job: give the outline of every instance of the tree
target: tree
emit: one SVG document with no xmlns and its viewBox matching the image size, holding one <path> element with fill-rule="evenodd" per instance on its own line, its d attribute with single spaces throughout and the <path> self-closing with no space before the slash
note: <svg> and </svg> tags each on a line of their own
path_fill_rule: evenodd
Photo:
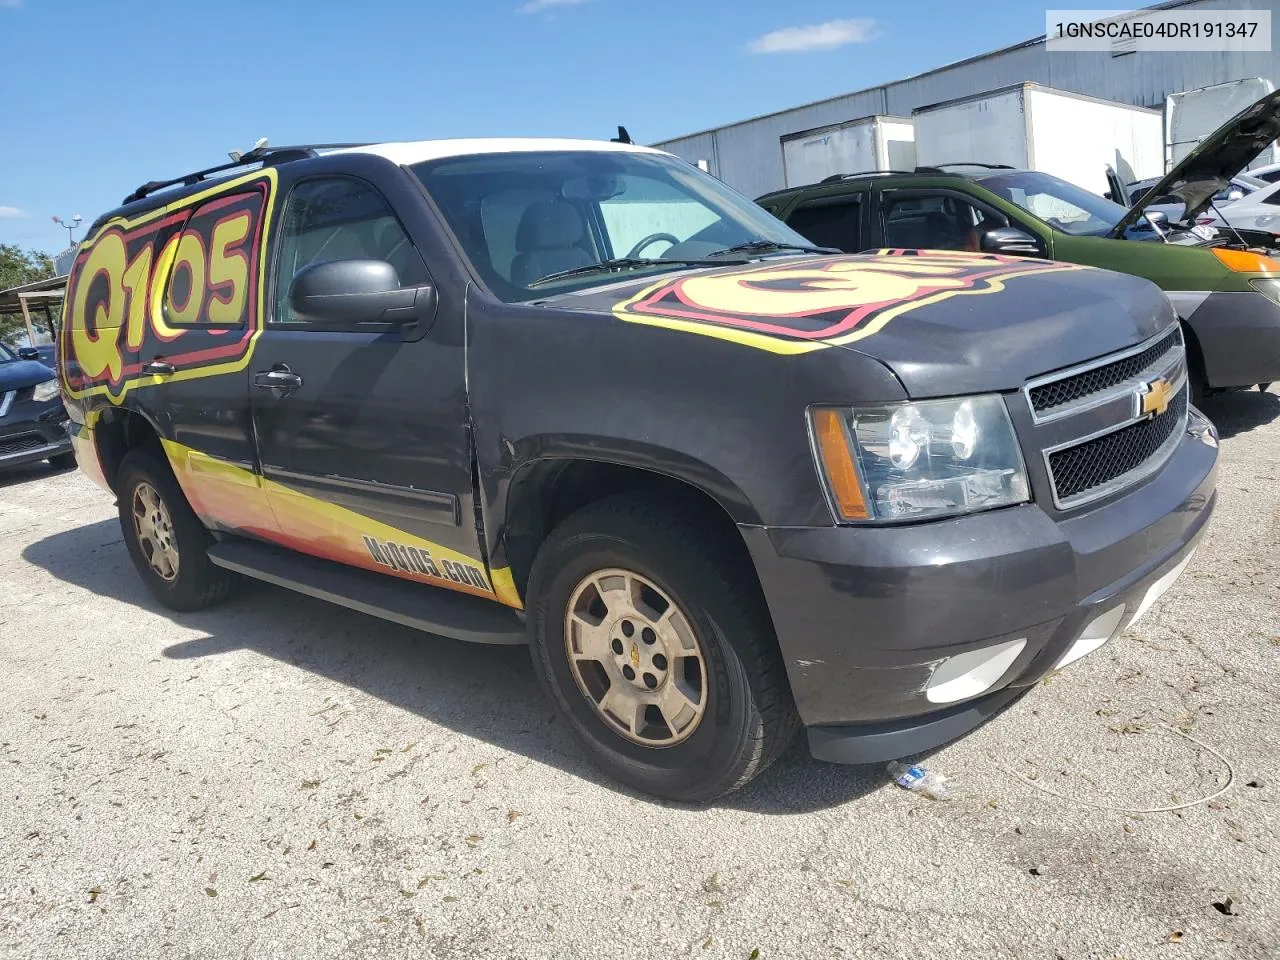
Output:
<svg viewBox="0 0 1280 960">
<path fill-rule="evenodd" d="M 32 250 L 24 251 L 16 245 L 0 244 L 0 290 L 47 278 L 54 276 L 54 266 L 52 258 L 43 252 Z"/>
<path fill-rule="evenodd" d="M 0 244 L 0 290 L 55 276 L 55 271 L 52 258 L 43 252 L 32 250 L 23 250 L 16 245 Z M 0 313 L 0 340 L 7 342 L 25 333 L 20 313 Z"/>
</svg>

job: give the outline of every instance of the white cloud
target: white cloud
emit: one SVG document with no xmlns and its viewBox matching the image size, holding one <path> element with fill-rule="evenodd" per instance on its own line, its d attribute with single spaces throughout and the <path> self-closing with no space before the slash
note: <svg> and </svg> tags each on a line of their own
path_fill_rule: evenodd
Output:
<svg viewBox="0 0 1280 960">
<path fill-rule="evenodd" d="M 550 9 L 578 5 L 589 0 L 530 0 L 516 10 L 519 14 L 531 14 Z"/>
<path fill-rule="evenodd" d="M 24 218 L 28 216 L 27 212 L 17 207 L 12 206 L 0 205 L 0 219 L 17 219 Z M 0 5 L 4 4 L 5 0 L 0 0 Z"/>
<path fill-rule="evenodd" d="M 876 20 L 867 18 L 835 20 L 820 24 L 784 28 L 766 34 L 750 42 L 747 48 L 751 53 L 761 54 L 798 52 L 822 49 L 832 49 L 849 44 L 866 42 L 878 36 Z"/>
</svg>

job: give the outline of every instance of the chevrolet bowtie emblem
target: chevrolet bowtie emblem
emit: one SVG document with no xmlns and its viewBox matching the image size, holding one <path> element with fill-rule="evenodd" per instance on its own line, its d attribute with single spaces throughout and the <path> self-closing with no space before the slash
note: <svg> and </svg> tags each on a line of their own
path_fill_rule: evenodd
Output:
<svg viewBox="0 0 1280 960">
<path fill-rule="evenodd" d="M 1172 385 L 1167 379 L 1159 378 L 1145 385 L 1145 389 L 1140 395 L 1140 407 L 1142 415 L 1161 415 L 1167 410 L 1174 393 Z"/>
</svg>

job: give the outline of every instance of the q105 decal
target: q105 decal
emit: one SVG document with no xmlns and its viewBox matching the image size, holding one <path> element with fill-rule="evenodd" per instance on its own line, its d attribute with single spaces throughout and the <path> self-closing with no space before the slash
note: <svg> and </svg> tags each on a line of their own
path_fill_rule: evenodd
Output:
<svg viewBox="0 0 1280 960">
<path fill-rule="evenodd" d="M 71 272 L 60 339 L 66 393 L 76 399 L 100 393 L 118 403 L 131 387 L 231 372 L 244 368 L 261 327 L 265 235 L 275 183 L 275 171 L 263 171 L 131 219 L 109 221 L 82 245 Z M 176 372 L 162 378 L 143 373 L 143 363 L 162 357 Z"/>
</svg>

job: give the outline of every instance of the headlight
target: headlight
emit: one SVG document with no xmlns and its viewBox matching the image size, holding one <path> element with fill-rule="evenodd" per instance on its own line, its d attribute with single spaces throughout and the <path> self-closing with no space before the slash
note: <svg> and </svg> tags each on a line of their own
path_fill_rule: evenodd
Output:
<svg viewBox="0 0 1280 960">
<path fill-rule="evenodd" d="M 59 393 L 59 387 L 57 377 L 38 384 L 33 388 L 33 399 L 38 402 L 44 402 L 58 397 Z"/>
<path fill-rule="evenodd" d="M 937 518 L 1026 502 L 1029 498 L 1029 486 L 1021 452 L 1003 400 L 997 394 L 964 398 L 836 409 L 822 408 L 811 410 L 815 454 L 839 520 L 886 522 Z"/>
<path fill-rule="evenodd" d="M 1270 278 L 1256 278 L 1249 281 L 1252 287 L 1263 296 L 1275 303 L 1280 303 L 1280 279 Z"/>
</svg>

